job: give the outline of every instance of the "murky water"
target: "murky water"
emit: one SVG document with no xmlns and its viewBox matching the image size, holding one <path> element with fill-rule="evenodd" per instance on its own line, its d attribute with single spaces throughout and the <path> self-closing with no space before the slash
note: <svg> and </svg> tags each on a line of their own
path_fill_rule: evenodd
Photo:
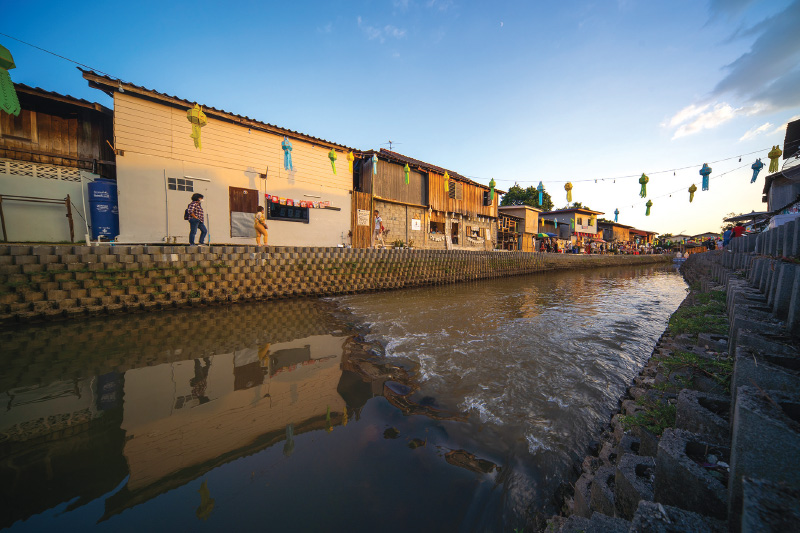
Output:
<svg viewBox="0 0 800 533">
<path fill-rule="evenodd" d="M 0 526 L 16 531 L 99 529 L 114 531 L 221 529 L 315 531 L 507 531 L 526 525 L 535 511 L 552 511 L 552 497 L 635 374 L 685 293 L 683 280 L 669 267 L 640 267 L 553 274 L 336 298 L 324 303 L 301 300 L 101 319 L 0 331 Z"/>
</svg>

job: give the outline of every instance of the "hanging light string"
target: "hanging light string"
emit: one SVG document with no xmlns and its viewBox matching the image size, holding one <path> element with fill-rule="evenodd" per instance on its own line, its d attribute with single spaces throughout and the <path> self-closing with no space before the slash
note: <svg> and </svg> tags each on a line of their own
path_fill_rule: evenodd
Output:
<svg viewBox="0 0 800 533">
<path fill-rule="evenodd" d="M 686 187 L 682 187 L 682 188 L 656 196 L 648 196 L 648 198 L 642 200 L 636 201 L 630 204 L 632 208 L 638 205 L 645 205 L 647 200 L 657 199 L 683 192 L 686 192 Z M 709 180 L 714 180 L 722 177 L 726 175 L 745 168 L 749 167 L 751 165 L 748 163 L 743 165 L 727 171 L 721 173 L 709 178 Z"/>
<path fill-rule="evenodd" d="M 621 179 L 636 178 L 640 177 L 641 173 L 613 177 L 595 178 L 564 180 L 543 180 L 549 183 L 565 183 L 569 182 L 573 183 L 592 182 L 597 182 Z M 674 172 L 701 167 L 702 163 L 691 165 L 669 169 L 649 172 L 644 170 L 644 174 L 653 175 Z M 737 155 L 705 163 L 713 164 L 743 157 L 749 155 L 769 151 L 772 147 L 761 149 L 746 153 L 742 153 Z M 495 178 L 497 181 L 501 181 L 519 183 L 534 183 L 540 179 L 526 180 Z M 474 176 L 465 176 L 473 179 L 480 180 L 485 178 Z"/>
</svg>

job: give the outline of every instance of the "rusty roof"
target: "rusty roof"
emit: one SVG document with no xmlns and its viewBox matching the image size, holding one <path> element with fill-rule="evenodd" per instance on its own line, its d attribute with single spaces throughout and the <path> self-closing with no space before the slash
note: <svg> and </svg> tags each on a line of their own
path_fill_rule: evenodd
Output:
<svg viewBox="0 0 800 533">
<path fill-rule="evenodd" d="M 196 102 L 163 93 L 91 71 L 78 68 L 89 83 L 90 87 L 100 90 L 111 96 L 116 92 L 121 92 L 161 102 L 174 107 L 192 107 Z M 322 145 L 360 153 L 361 151 L 344 145 L 278 126 L 209 106 L 200 104 L 205 114 L 212 117 L 235 123 L 240 125 Z"/>
<path fill-rule="evenodd" d="M 364 151 L 363 154 L 368 156 L 375 155 L 390 161 L 408 164 L 419 169 L 436 172 L 443 175 L 446 171 L 452 180 L 453 179 L 489 190 L 489 186 L 474 181 L 454 171 L 415 159 L 396 152 L 381 148 L 379 151 L 372 150 Z M 495 192 L 501 195 L 506 192 L 495 188 Z"/>
<path fill-rule="evenodd" d="M 86 108 L 107 114 L 113 114 L 112 110 L 98 103 L 75 97 L 58 93 L 53 91 L 49 91 L 38 87 L 34 87 L 19 83 L 15 83 L 14 85 L 17 92 L 27 94 Z"/>
</svg>

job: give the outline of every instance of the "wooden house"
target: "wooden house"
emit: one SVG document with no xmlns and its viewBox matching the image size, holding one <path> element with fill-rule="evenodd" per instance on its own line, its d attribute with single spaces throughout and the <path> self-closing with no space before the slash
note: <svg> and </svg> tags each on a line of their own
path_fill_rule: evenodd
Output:
<svg viewBox="0 0 800 533">
<path fill-rule="evenodd" d="M 385 238 L 387 245 L 399 240 L 418 248 L 436 249 L 456 249 L 491 250 L 497 221 L 498 196 L 503 192 L 495 190 L 494 196 L 489 200 L 489 187 L 475 182 L 457 173 L 385 149 L 363 152 L 354 175 L 354 209 L 360 209 L 359 217 L 353 228 L 353 246 L 365 247 L 372 245 L 372 215 L 368 219 L 370 226 L 365 225 L 367 213 L 378 210 L 388 233 Z M 405 167 L 409 166 L 407 184 Z M 445 173 L 449 178 L 445 186 Z M 373 156 L 377 161 L 374 165 Z"/>
<path fill-rule="evenodd" d="M 658 233 L 644 230 L 640 230 L 633 228 L 629 230 L 631 241 L 638 245 L 653 244 L 654 236 Z M 693 238 L 687 235 L 688 239 L 692 239 Z"/>
<path fill-rule="evenodd" d="M 3 228 L 3 241 L 43 242 L 74 241 L 76 235 L 81 239 L 91 223 L 86 188 L 90 182 L 98 178 L 114 179 L 116 175 L 114 155 L 108 142 L 113 140 L 113 124 L 112 111 L 100 104 L 20 84 L 14 84 L 22 110 L 18 117 L 0 111 L 0 216 Z"/>
<path fill-rule="evenodd" d="M 611 221 L 601 220 L 597 224 L 599 233 L 602 233 L 602 237 L 605 241 L 621 243 L 630 241 L 630 230 L 633 226 L 626 225 Z"/>
<path fill-rule="evenodd" d="M 114 98 L 114 125 L 120 219 L 120 242 L 188 242 L 189 225 L 182 217 L 193 193 L 203 193 L 209 241 L 215 243 L 254 244 L 253 214 L 260 205 L 266 209 L 270 244 L 285 246 L 334 246 L 347 244 L 351 223 L 352 179 L 347 156 L 353 150 L 343 145 L 211 107 L 199 106 L 205 118 L 197 125 L 189 121 L 189 113 L 197 103 L 84 70 L 89 86 L 105 92 Z M 332 166 L 331 155 L 336 158 Z"/>
<path fill-rule="evenodd" d="M 501 214 L 509 214 L 522 220 L 521 224 L 518 228 L 520 235 L 520 241 L 519 250 L 528 252 L 532 252 L 536 251 L 536 237 L 539 232 L 539 216 L 543 210 L 527 205 L 513 205 L 511 206 L 500 206 L 498 209 Z"/>
</svg>

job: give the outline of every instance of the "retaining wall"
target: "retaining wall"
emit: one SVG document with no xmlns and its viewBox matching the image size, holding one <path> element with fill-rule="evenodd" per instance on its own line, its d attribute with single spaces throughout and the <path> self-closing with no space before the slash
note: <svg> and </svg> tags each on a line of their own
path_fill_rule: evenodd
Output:
<svg viewBox="0 0 800 533">
<path fill-rule="evenodd" d="M 13 246 L 0 246 L 0 323 L 202 304 L 306 296 L 319 296 L 447 283 L 534 273 L 553 270 L 641 264 L 670 261 L 672 256 L 625 256 L 429 250 L 272 247 L 266 249 L 253 246 Z"/>
</svg>

